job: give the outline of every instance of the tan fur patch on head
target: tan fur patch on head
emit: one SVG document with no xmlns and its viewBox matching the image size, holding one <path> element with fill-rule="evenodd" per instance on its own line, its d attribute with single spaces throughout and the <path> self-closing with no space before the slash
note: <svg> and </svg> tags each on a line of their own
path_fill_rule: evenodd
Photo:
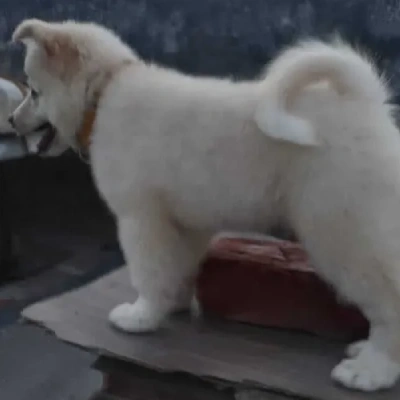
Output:
<svg viewBox="0 0 400 400">
<path fill-rule="evenodd" d="M 70 36 L 60 28 L 61 24 L 51 23 L 36 19 L 27 19 L 17 26 L 12 36 L 12 40 L 15 42 L 21 41 L 27 44 L 29 40 L 35 42 L 44 52 L 48 69 L 56 73 L 59 77 L 64 79 L 76 72 L 80 60 L 80 56 L 78 48 Z"/>
</svg>

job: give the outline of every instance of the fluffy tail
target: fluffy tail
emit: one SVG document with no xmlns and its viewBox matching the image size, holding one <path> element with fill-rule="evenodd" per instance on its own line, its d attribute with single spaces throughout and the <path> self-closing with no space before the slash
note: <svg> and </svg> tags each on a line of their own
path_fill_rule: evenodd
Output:
<svg viewBox="0 0 400 400">
<path fill-rule="evenodd" d="M 335 44 L 326 44 L 322 42 L 314 41 L 303 43 L 285 51 L 273 62 L 267 72 L 266 81 L 268 88 L 268 95 L 258 106 L 255 116 L 255 120 L 260 129 L 268 136 L 280 140 L 284 140 L 301 145 L 312 146 L 319 145 L 317 135 L 311 123 L 291 113 L 291 106 L 296 97 L 306 86 L 319 81 L 328 81 L 338 94 L 348 97 L 382 104 L 390 98 L 388 90 L 376 71 L 373 64 L 365 57 L 351 48 L 339 42 Z"/>
</svg>

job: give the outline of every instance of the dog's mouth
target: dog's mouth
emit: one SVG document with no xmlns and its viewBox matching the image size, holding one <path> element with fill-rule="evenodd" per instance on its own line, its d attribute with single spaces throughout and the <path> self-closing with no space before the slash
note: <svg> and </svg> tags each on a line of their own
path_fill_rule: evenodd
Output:
<svg viewBox="0 0 400 400">
<path fill-rule="evenodd" d="M 23 146 L 27 153 L 41 155 L 47 152 L 50 148 L 56 136 L 56 130 L 54 126 L 50 122 L 46 121 L 35 128 L 27 135 L 18 135 L 21 141 L 22 146 Z M 31 140 L 32 136 L 38 137 L 38 141 L 36 141 L 35 150 L 33 151 L 28 144 Z"/>
<path fill-rule="evenodd" d="M 49 123 L 51 122 L 45 121 L 47 122 L 44 122 L 38 126 L 35 129 L 34 128 L 32 132 L 39 132 L 41 131 L 50 129 L 53 126 Z"/>
<path fill-rule="evenodd" d="M 51 123 L 47 122 L 41 125 L 34 130 L 34 132 L 40 132 L 44 131 L 44 132 L 37 146 L 37 154 L 40 155 L 46 153 L 50 148 L 55 138 L 56 134 L 56 129 Z"/>
</svg>

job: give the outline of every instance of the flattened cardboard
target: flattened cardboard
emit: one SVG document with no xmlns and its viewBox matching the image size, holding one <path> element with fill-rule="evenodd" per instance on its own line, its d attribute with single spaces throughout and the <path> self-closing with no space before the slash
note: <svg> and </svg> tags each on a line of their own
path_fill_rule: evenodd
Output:
<svg viewBox="0 0 400 400">
<path fill-rule="evenodd" d="M 330 371 L 343 355 L 343 345 L 331 342 L 315 337 L 291 332 L 272 330 L 219 321 L 192 321 L 189 316 L 174 316 L 159 332 L 151 334 L 131 335 L 119 332 L 110 326 L 107 319 L 108 312 L 117 304 L 128 301 L 134 302 L 136 296 L 129 282 L 128 274 L 125 269 L 120 269 L 86 286 L 52 299 L 41 302 L 29 307 L 23 311 L 23 317 L 41 325 L 52 331 L 61 339 L 79 346 L 96 351 L 101 354 L 110 356 L 165 372 L 184 372 L 206 378 L 212 378 L 229 382 L 233 385 L 268 389 L 305 398 L 328 400 L 398 400 L 400 396 L 400 385 L 393 390 L 371 395 L 345 390 L 333 384 L 330 378 Z"/>
</svg>

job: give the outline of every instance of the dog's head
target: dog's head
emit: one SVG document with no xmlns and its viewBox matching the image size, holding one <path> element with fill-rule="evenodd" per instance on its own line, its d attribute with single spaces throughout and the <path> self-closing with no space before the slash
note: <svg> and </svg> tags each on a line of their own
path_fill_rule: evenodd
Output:
<svg viewBox="0 0 400 400">
<path fill-rule="evenodd" d="M 117 36 L 107 29 L 95 24 L 70 21 L 58 23 L 52 23 L 34 19 L 30 19 L 22 22 L 15 30 L 13 34 L 13 41 L 23 43 L 26 47 L 26 53 L 24 67 L 30 91 L 24 100 L 11 116 L 11 121 L 17 131 L 22 135 L 27 134 L 48 124 L 55 128 L 56 136 L 55 141 L 61 151 L 71 147 L 76 148 L 76 135 L 84 121 L 87 110 L 91 108 L 113 69 L 124 62 L 136 60 L 136 56 Z"/>
</svg>

